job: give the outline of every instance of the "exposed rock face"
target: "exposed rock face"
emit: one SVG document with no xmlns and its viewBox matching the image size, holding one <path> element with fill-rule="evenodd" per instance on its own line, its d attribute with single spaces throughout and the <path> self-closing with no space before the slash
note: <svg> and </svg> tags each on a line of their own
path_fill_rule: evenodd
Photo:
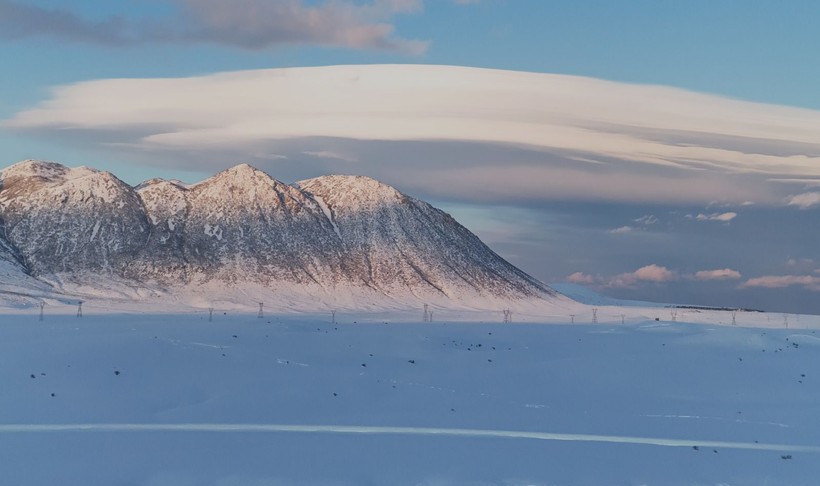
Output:
<svg viewBox="0 0 820 486">
<path fill-rule="evenodd" d="M 123 273 L 144 246 L 150 231 L 141 202 L 134 189 L 109 173 L 83 167 L 72 169 L 57 164 L 26 160 L 0 172 L 2 183 L 0 203 L 7 241 L 17 250 L 28 270 L 34 275 L 59 274 L 80 274 L 87 271 L 115 275 Z"/>
<path fill-rule="evenodd" d="M 448 214 L 368 177 L 326 176 L 287 185 L 248 165 L 238 165 L 195 185 L 155 179 L 132 188 L 109 173 L 86 168 L 71 169 L 51 162 L 25 161 L 1 171 L 0 214 L 5 225 L 0 242 L 0 261 L 24 274 L 53 281 L 75 281 L 91 287 L 100 276 L 114 278 L 130 287 L 159 287 L 171 291 L 179 287 L 221 284 L 235 287 L 250 284 L 309 292 L 318 289 L 331 294 L 345 289 L 371 293 L 392 299 L 436 297 L 453 300 L 486 296 L 509 299 L 539 299 L 555 295 L 552 290 L 503 260 Z"/>
<path fill-rule="evenodd" d="M 449 215 L 424 202 L 405 195 L 389 186 L 367 177 L 343 176 L 325 176 L 296 183 L 323 206 L 341 240 L 351 274 L 358 280 L 392 293 L 410 290 L 416 293 L 436 292 L 451 298 L 470 293 L 512 297 L 537 296 L 552 292 L 549 288 L 519 270 L 501 258 Z"/>
</svg>

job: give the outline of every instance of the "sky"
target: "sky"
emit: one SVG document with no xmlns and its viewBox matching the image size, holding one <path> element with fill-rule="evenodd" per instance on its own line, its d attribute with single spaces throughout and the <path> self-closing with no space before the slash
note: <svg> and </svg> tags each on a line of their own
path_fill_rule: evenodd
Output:
<svg viewBox="0 0 820 486">
<path fill-rule="evenodd" d="M 815 26 L 820 3 L 809 1 L 710 0 L 671 1 L 539 0 L 119 0 L 0 0 L 0 167 L 31 158 L 109 170 L 132 185 L 157 176 L 193 183 L 245 161 L 288 183 L 329 173 L 369 175 L 448 211 L 502 256 L 544 282 L 575 282 L 615 297 L 685 304 L 742 307 L 792 313 L 820 313 L 820 90 L 820 33 Z"/>
</svg>

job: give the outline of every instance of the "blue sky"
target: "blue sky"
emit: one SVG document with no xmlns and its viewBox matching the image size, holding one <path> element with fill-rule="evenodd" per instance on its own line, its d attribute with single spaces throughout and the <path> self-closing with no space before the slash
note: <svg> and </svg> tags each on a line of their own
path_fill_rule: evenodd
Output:
<svg viewBox="0 0 820 486">
<path fill-rule="evenodd" d="M 813 135 L 820 119 L 820 32 L 816 28 L 820 4 L 809 1 L 686 1 L 384 0 L 362 1 L 240 0 L 0 1 L 0 53 L 5 73 L 0 83 L 0 152 L 4 166 L 29 157 L 110 170 L 131 184 L 156 176 L 195 182 L 221 169 L 247 160 L 287 183 L 325 173 L 360 173 L 373 176 L 446 209 L 512 262 L 545 281 L 575 280 L 617 297 L 820 313 L 820 256 L 818 232 L 820 138 Z M 566 77 L 515 78 L 515 85 L 497 87 L 494 76 L 480 71 L 407 71 L 405 83 L 382 87 L 395 97 L 429 80 L 431 97 L 439 96 L 451 78 L 476 86 L 461 101 L 445 96 L 421 115 L 433 117 L 469 111 L 481 133 L 466 135 L 450 125 L 441 127 L 442 137 L 420 134 L 421 127 L 398 126 L 375 138 L 341 130 L 303 129 L 295 135 L 267 134 L 243 143 L 234 139 L 216 147 L 191 144 L 186 128 L 203 116 L 211 129 L 234 133 L 256 109 L 219 101 L 245 89 L 262 102 L 312 94 L 270 82 L 279 92 L 253 91 L 247 84 L 229 85 L 208 75 L 242 70 L 241 84 L 270 68 L 341 65 L 392 64 L 463 66 L 589 77 L 616 83 L 601 83 Z M 543 133 L 526 138 L 493 122 L 509 116 L 518 124 L 536 119 Z M 122 117 L 151 102 L 174 108 L 172 113 L 143 114 L 137 122 Z M 590 134 L 566 145 L 558 134 L 568 119 Z M 190 88 L 187 82 L 208 87 L 197 106 L 175 104 Z M 158 98 L 174 89 L 151 83 L 149 78 L 190 78 L 173 98 Z M 109 79 L 143 79 L 124 95 Z M 306 81 L 331 79 L 327 71 L 299 73 Z M 162 132 L 178 138 L 158 144 L 145 143 Z M 346 96 L 350 87 L 330 85 L 324 91 Z M 397 113 L 411 113 L 418 102 L 396 105 Z M 364 135 L 384 128 L 363 124 Z M 95 94 L 112 95 L 106 107 Z M 496 95 L 510 102 L 489 105 Z M 535 98 L 519 98 L 524 89 Z"/>
</svg>

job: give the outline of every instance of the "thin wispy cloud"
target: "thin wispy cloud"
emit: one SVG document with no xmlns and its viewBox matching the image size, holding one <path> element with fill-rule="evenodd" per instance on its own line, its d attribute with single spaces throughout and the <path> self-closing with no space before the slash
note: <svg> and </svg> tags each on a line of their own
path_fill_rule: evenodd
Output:
<svg viewBox="0 0 820 486">
<path fill-rule="evenodd" d="M 48 37 L 71 41 L 109 45 L 120 45 L 150 43 L 211 43 L 255 50 L 284 45 L 302 44 L 360 49 L 378 49 L 420 54 L 427 49 L 427 42 L 396 37 L 392 20 L 397 15 L 417 13 L 423 11 L 423 2 L 419 0 L 377 0 L 367 3 L 337 0 L 313 5 L 300 0 L 166 0 L 177 7 L 177 15 L 138 21 L 117 17 L 96 21 L 86 19 L 69 9 L 51 9 L 10 0 L 0 0 L 0 38 L 13 39 L 32 37 Z"/>
<path fill-rule="evenodd" d="M 733 212 L 727 212 L 723 213 L 709 213 L 711 214 L 700 213 L 694 216 L 692 215 L 687 215 L 688 219 L 693 219 L 697 221 L 706 221 L 727 222 L 731 221 L 737 217 L 737 213 Z"/>
<path fill-rule="evenodd" d="M 43 8 L 35 5 L 25 4 L 10 0 L 0 0 L 0 39 L 19 39 L 31 37 L 45 36 L 73 41 L 109 45 L 125 44 L 133 41 L 133 34 L 129 32 L 130 25 L 125 19 L 118 17 L 113 17 L 103 21 L 95 21 L 84 19 L 69 10 Z"/>
<path fill-rule="evenodd" d="M 325 159 L 332 159 L 344 161 L 349 162 L 355 162 L 358 160 L 356 158 L 348 155 L 331 151 L 304 151 L 303 154 L 313 157 Z"/>
<path fill-rule="evenodd" d="M 636 223 L 648 226 L 656 224 L 659 221 L 658 218 L 653 215 L 645 215 L 640 217 L 633 220 Z"/>
<path fill-rule="evenodd" d="M 793 271 L 796 269 L 806 269 L 813 270 L 816 265 L 815 260 L 811 258 L 792 258 L 794 257 L 786 259 L 785 266 Z"/>
<path fill-rule="evenodd" d="M 727 280 L 736 280 L 743 277 L 739 271 L 727 268 L 722 269 L 708 270 L 697 271 L 691 278 L 695 280 L 704 281 Z"/>
</svg>

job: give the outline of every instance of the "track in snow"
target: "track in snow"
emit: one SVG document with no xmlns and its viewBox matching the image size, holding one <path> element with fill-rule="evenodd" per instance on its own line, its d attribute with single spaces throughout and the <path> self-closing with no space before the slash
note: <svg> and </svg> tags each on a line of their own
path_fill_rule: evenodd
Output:
<svg viewBox="0 0 820 486">
<path fill-rule="evenodd" d="M 8 424 L 0 425 L 0 434 L 79 432 L 194 432 L 227 433 L 253 432 L 262 433 L 301 433 L 383 435 L 405 435 L 525 439 L 579 442 L 593 442 L 649 445 L 669 447 L 701 447 L 789 452 L 820 453 L 820 446 L 776 444 L 722 441 L 705 441 L 677 439 L 601 435 L 474 429 L 396 427 L 372 426 L 251 424 L 198 423 L 162 424 L 143 424 L 115 423 L 113 424 Z"/>
</svg>

